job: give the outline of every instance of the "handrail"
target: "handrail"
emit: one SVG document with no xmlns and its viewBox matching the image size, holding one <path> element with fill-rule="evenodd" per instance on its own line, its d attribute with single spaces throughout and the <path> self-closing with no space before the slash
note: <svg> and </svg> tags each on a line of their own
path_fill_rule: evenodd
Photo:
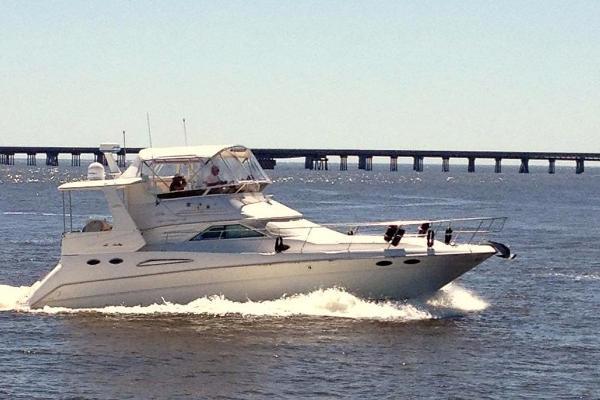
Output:
<svg viewBox="0 0 600 400">
<path fill-rule="evenodd" d="M 452 228 L 452 239 L 449 245 L 481 243 L 483 239 L 476 242 L 476 238 L 499 232 L 504 228 L 507 217 L 485 217 L 483 218 L 473 218 L 421 221 L 414 221 L 391 223 L 387 222 L 357 223 L 336 223 L 306 226 L 307 225 L 289 225 L 282 227 L 272 227 L 258 228 L 253 226 L 248 228 L 269 237 L 281 236 L 299 240 L 303 239 L 298 252 L 303 253 L 313 233 L 319 229 L 333 231 L 339 234 L 343 234 L 340 230 L 332 229 L 334 227 L 338 228 L 343 227 L 352 229 L 346 231 L 349 241 L 337 243 L 345 246 L 345 252 L 351 252 L 353 247 L 362 244 L 354 239 L 361 236 L 357 232 L 366 230 L 370 227 L 375 228 L 392 225 L 404 229 L 412 226 L 422 228 L 422 224 L 429 224 L 428 229 L 434 232 L 434 236 L 437 238 L 446 233 L 446 229 Z M 403 238 L 426 238 L 427 234 L 414 231 L 404 233 Z M 164 243 L 168 243 L 171 232 L 163 232 Z M 383 235 L 384 231 L 379 230 L 371 232 L 372 236 Z M 463 242 L 458 239 L 466 235 L 470 235 L 469 239 Z M 385 248 L 390 249 L 393 245 L 388 241 Z M 244 225 L 243 221 L 235 221 L 239 224 Z M 362 236 L 370 235 L 366 231 Z M 475 224 L 469 227 L 471 223 Z"/>
<path fill-rule="evenodd" d="M 452 231 L 454 242 L 458 242 L 458 238 L 459 234 L 471 234 L 471 237 L 465 243 L 473 243 L 475 237 L 493 233 L 501 232 L 504 226 L 507 217 L 488 217 L 484 218 L 455 219 L 425 222 L 430 224 L 429 229 L 434 231 L 436 238 L 438 232 L 443 232 L 454 223 L 455 228 Z M 388 226 L 378 222 L 371 223 L 340 223 L 322 224 L 309 226 L 301 225 L 291 225 L 283 227 L 269 227 L 265 228 L 249 227 L 249 229 L 263 234 L 268 237 L 273 236 L 281 236 L 285 231 L 300 230 L 307 230 L 305 242 L 307 241 L 313 231 L 321 229 L 331 230 L 342 235 L 344 233 L 330 228 L 334 227 L 346 227 L 353 228 L 346 231 L 346 233 L 350 239 L 348 243 L 350 247 L 353 243 L 353 238 L 359 236 L 360 228 Z M 472 229 L 468 228 L 456 229 L 456 223 L 468 221 L 478 222 L 477 227 Z M 402 237 L 427 237 L 426 233 L 405 233 Z M 422 224 L 411 222 L 412 223 L 395 224 L 399 228 L 405 228 L 411 226 L 417 226 Z M 240 221 L 230 221 L 221 223 L 221 225 L 228 225 L 233 222 L 237 224 L 246 225 Z M 168 243 L 168 236 L 174 232 L 164 232 L 165 239 Z M 196 231 L 186 231 L 189 233 L 196 233 Z M 441 222 L 447 223 L 447 225 L 440 225 Z"/>
<path fill-rule="evenodd" d="M 303 253 L 312 233 L 319 229 L 327 229 L 342 233 L 338 230 L 330 229 L 336 227 L 352 227 L 352 233 L 346 247 L 346 251 L 350 252 L 353 245 L 357 245 L 354 239 L 361 227 L 364 230 L 369 227 L 379 227 L 393 225 L 404 229 L 411 226 L 421 227 L 424 224 L 429 224 L 428 230 L 432 230 L 436 238 L 440 238 L 439 234 L 445 234 L 448 228 L 452 228 L 452 236 L 451 245 L 456 245 L 460 243 L 467 244 L 482 243 L 484 239 L 477 241 L 476 239 L 490 234 L 500 232 L 504 227 L 507 217 L 485 217 L 481 218 L 471 218 L 436 220 L 410 221 L 384 222 L 360 223 L 338 223 L 324 224 L 312 226 L 291 225 L 283 227 L 274 227 L 254 230 L 271 235 L 284 236 L 281 234 L 286 232 L 306 230 L 306 235 L 302 233 L 293 237 L 298 238 L 305 237 L 300 248 L 300 253 Z M 426 238 L 427 234 L 415 232 L 416 233 L 405 233 L 403 237 L 410 238 Z M 471 234 L 468 240 L 459 242 L 459 237 Z M 392 244 L 387 242 L 387 248 L 391 248 Z M 476 225 L 469 226 L 472 223 Z M 379 232 L 383 236 L 383 232 Z"/>
<path fill-rule="evenodd" d="M 321 226 L 376 226 L 399 225 L 419 225 L 425 223 L 436 224 L 447 223 L 477 221 L 498 220 L 502 220 L 506 221 L 507 217 L 469 217 L 467 218 L 446 219 L 434 220 L 427 219 L 419 220 L 400 220 L 384 221 L 362 222 L 358 223 L 354 222 L 342 223 L 325 223 L 319 225 Z"/>
<path fill-rule="evenodd" d="M 482 222 L 487 221 L 491 222 L 488 226 L 491 230 L 497 220 L 502 223 L 499 226 L 489 232 L 501 232 L 507 217 L 476 217 L 474 218 L 464 218 L 437 220 L 421 220 L 405 221 L 401 220 L 393 221 L 361 222 L 322 223 L 311 226 L 299 225 L 295 226 L 291 225 L 278 229 L 302 229 L 317 228 L 321 227 L 325 228 L 330 227 L 377 227 L 393 225 L 404 226 L 418 226 L 427 223 L 431 226 L 446 224 L 450 225 L 463 222 L 477 222 L 478 226 L 472 230 L 461 230 L 461 232 L 468 232 L 470 233 L 474 231 L 480 232 L 482 231 L 481 226 Z M 252 218 L 251 221 L 272 221 L 272 218 Z"/>
<path fill-rule="evenodd" d="M 158 193 L 153 193 L 158 199 L 163 200 L 180 198 L 185 197 L 216 195 L 222 195 L 226 194 L 229 195 L 233 194 L 244 193 L 246 188 L 253 184 L 257 185 L 259 192 L 261 187 L 260 185 L 266 183 L 265 181 L 240 181 L 238 182 L 232 182 L 197 188 L 198 189 L 188 189 L 177 191 L 169 191 Z"/>
</svg>

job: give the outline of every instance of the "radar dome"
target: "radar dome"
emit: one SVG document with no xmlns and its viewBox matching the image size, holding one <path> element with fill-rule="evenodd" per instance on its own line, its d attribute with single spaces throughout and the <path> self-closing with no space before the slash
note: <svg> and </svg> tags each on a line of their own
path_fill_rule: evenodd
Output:
<svg viewBox="0 0 600 400">
<path fill-rule="evenodd" d="M 90 180 L 104 180 L 105 178 L 105 171 L 104 167 L 101 163 L 97 162 L 93 162 L 88 166 L 87 173 L 87 179 Z"/>
</svg>

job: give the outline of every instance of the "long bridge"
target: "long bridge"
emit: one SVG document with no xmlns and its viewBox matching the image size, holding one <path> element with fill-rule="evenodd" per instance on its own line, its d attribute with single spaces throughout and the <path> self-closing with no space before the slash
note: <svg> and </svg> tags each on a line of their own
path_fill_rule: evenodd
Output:
<svg viewBox="0 0 600 400">
<path fill-rule="evenodd" d="M 494 169 L 495 173 L 502 173 L 502 160 L 520 160 L 519 173 L 529 173 L 529 160 L 548 160 L 548 173 L 555 174 L 555 164 L 557 160 L 574 161 L 576 174 L 584 173 L 585 161 L 600 161 L 600 153 L 550 152 L 515 152 L 493 151 L 440 151 L 418 150 L 368 150 L 346 149 L 271 149 L 257 148 L 252 150 L 264 168 L 273 169 L 277 159 L 304 158 L 306 169 L 329 170 L 329 157 L 339 157 L 339 170 L 348 170 L 348 157 L 356 157 L 358 161 L 358 169 L 371 170 L 373 165 L 373 157 L 387 157 L 390 161 L 389 167 L 391 171 L 398 171 L 398 158 L 412 158 L 413 170 L 418 172 L 423 171 L 423 162 L 425 158 L 432 158 L 441 159 L 442 172 L 450 171 L 450 159 L 467 159 L 467 172 L 475 172 L 475 163 L 477 159 L 483 159 L 494 160 Z M 98 147 L 42 147 L 0 146 L 0 164 L 9 165 L 14 165 L 16 153 L 26 156 L 27 165 L 36 165 L 38 153 L 45 155 L 45 164 L 51 166 L 58 166 L 59 160 L 59 155 L 71 155 L 70 166 L 81 166 L 81 155 L 86 154 L 92 156 L 94 160 L 105 163 L 104 155 L 99 151 Z M 126 163 L 126 155 L 139 153 L 142 148 L 136 147 L 121 148 L 117 156 L 118 163 L 123 167 Z"/>
</svg>

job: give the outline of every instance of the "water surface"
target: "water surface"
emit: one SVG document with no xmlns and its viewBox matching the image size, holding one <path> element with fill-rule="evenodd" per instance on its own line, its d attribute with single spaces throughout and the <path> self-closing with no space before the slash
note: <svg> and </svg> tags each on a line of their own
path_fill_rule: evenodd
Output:
<svg viewBox="0 0 600 400">
<path fill-rule="evenodd" d="M 481 216 L 509 216 L 507 226 L 496 238 L 510 245 L 520 256 L 511 263 L 494 257 L 427 301 L 373 303 L 334 288 L 267 302 L 237 303 L 219 297 L 199 299 L 187 305 L 162 304 L 148 307 L 115 307 L 92 311 L 53 309 L 32 313 L 14 303 L 58 261 L 60 235 L 63 229 L 61 198 L 55 187 L 60 183 L 81 177 L 86 168 L 0 166 L 0 375 L 0 397 L 29 399 L 62 398 L 121 399 L 176 398 L 449 398 L 600 398 L 600 341 L 597 334 L 600 327 L 600 248 L 593 243 L 600 233 L 599 170 L 588 167 L 583 175 L 575 175 L 572 168 L 559 168 L 553 177 L 540 167 L 520 176 L 506 165 L 504 174 L 494 174 L 490 166 L 470 175 L 454 165 L 450 173 L 439 173 L 439 166 L 429 166 L 419 175 L 401 164 L 399 172 L 386 172 L 387 166 L 375 165 L 374 172 L 356 171 L 306 171 L 295 165 L 283 165 L 270 172 L 276 182 L 267 190 L 279 200 L 319 222 L 338 222 Z M 88 213 L 102 215 L 107 211 L 94 195 L 86 194 L 77 198 L 75 224 L 85 221 Z"/>
</svg>

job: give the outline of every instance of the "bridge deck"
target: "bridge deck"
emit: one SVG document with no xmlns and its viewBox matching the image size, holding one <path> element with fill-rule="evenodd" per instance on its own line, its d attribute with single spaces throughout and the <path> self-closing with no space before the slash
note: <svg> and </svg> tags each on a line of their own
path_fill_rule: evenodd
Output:
<svg viewBox="0 0 600 400">
<path fill-rule="evenodd" d="M 436 158 L 473 158 L 496 159 L 565 160 L 574 160 L 583 159 L 589 161 L 600 161 L 600 153 L 558 152 L 525 152 L 503 151 L 478 151 L 438 150 L 392 150 L 370 149 L 311 149 L 257 148 L 252 150 L 258 158 L 280 158 L 315 157 L 322 158 L 330 156 L 346 157 L 350 156 L 363 157 L 413 157 Z M 29 147 L 21 146 L 0 146 L 0 154 L 99 154 L 99 147 L 56 147 L 34 146 Z M 143 148 L 129 147 L 125 149 L 128 154 L 136 154 Z"/>
<path fill-rule="evenodd" d="M 516 159 L 521 161 L 519 173 L 529 173 L 529 160 L 548 160 L 549 164 L 548 170 L 551 174 L 555 173 L 555 161 L 560 160 L 574 160 L 576 164 L 576 174 L 584 173 L 584 161 L 600 161 L 600 153 L 552 152 L 465 151 L 415 150 L 384 150 L 334 149 L 265 149 L 257 148 L 252 150 L 264 168 L 273 169 L 276 164 L 276 159 L 305 157 L 305 169 L 329 169 L 328 156 L 340 157 L 340 170 L 347 170 L 347 160 L 349 156 L 358 157 L 358 169 L 371 170 L 373 165 L 372 161 L 373 157 L 390 157 L 390 171 L 398 171 L 398 158 L 405 157 L 413 159 L 413 169 L 418 172 L 423 171 L 423 158 L 442 158 L 442 172 L 448 172 L 450 158 L 463 158 L 468 159 L 468 172 L 475 172 L 475 159 L 495 159 L 495 172 L 499 173 L 503 170 L 500 162 L 504 159 Z M 46 155 L 46 165 L 58 166 L 59 154 L 72 154 L 71 166 L 81 166 L 80 154 L 91 154 L 97 162 L 106 162 L 103 154 L 95 147 L 50 147 L 34 146 L 30 147 L 16 146 L 2 146 L 0 150 L 0 164 L 14 165 L 14 154 L 22 154 L 27 155 L 27 165 L 36 165 L 36 154 L 42 153 Z M 127 165 L 123 148 L 118 154 L 118 163 L 122 166 Z M 138 153 L 143 149 L 131 147 L 124 149 L 128 155 Z"/>
</svg>

